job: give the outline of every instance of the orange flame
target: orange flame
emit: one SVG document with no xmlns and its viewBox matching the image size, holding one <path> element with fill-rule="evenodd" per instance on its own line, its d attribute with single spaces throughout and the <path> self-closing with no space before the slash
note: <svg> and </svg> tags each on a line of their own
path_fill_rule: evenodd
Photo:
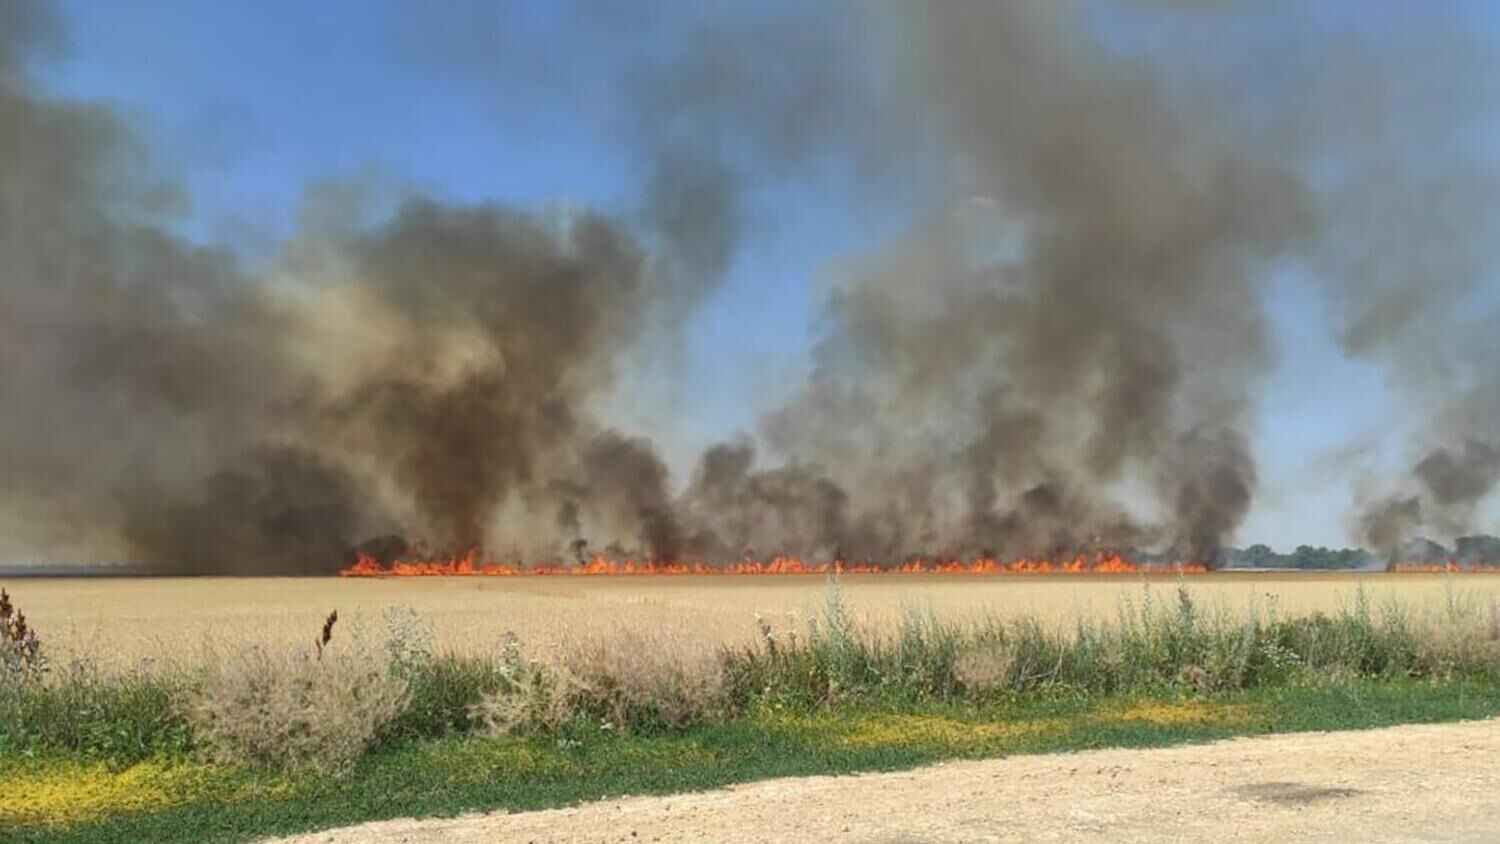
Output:
<svg viewBox="0 0 1500 844">
<path fill-rule="evenodd" d="M 1063 561 L 1021 559 L 1007 562 L 988 557 L 971 560 L 914 560 L 890 564 L 836 561 L 813 563 L 782 555 L 765 561 L 743 561 L 722 565 L 709 565 L 699 562 L 616 560 L 600 556 L 588 562 L 571 565 L 545 564 L 526 565 L 482 561 L 476 549 L 464 555 L 433 559 L 397 560 L 386 565 L 362 552 L 355 563 L 339 572 L 342 577 L 464 576 L 607 576 L 630 575 L 773 575 L 922 573 L 935 574 L 1087 574 L 1204 573 L 1209 570 L 1203 564 L 1138 564 L 1113 553 L 1082 554 Z"/>
<path fill-rule="evenodd" d="M 1462 565 L 1456 561 L 1451 560 L 1443 564 L 1408 563 L 1398 562 L 1392 565 L 1389 570 L 1400 573 L 1500 573 L 1500 566 L 1484 564 Z"/>
</svg>

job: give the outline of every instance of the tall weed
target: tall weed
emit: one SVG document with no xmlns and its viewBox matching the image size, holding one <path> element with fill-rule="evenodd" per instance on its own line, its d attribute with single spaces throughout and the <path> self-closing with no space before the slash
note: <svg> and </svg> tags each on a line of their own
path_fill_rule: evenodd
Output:
<svg viewBox="0 0 1500 844">
<path fill-rule="evenodd" d="M 328 774 L 342 774 L 405 709 L 409 700 L 408 681 L 391 669 L 391 664 L 358 648 L 329 648 L 319 660 L 306 653 L 289 654 L 252 647 L 210 661 L 182 695 L 181 710 L 199 748 L 214 760 Z"/>
</svg>

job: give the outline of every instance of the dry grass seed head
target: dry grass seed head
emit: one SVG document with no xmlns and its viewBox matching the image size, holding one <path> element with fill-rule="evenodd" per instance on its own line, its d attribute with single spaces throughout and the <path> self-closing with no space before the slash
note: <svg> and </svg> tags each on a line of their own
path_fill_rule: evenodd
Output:
<svg viewBox="0 0 1500 844">
<path fill-rule="evenodd" d="M 555 733 L 579 716 L 578 696 L 586 690 L 583 683 L 564 666 L 546 666 L 537 662 L 529 662 L 519 666 L 511 675 L 511 685 L 506 689 L 487 695 L 478 703 L 469 708 L 469 718 L 482 733 L 494 737 L 534 732 Z"/>
<path fill-rule="evenodd" d="M 725 691 L 719 651 L 686 633 L 670 636 L 665 630 L 648 635 L 626 630 L 608 639 L 595 639 L 570 650 L 565 657 L 568 668 L 581 681 L 612 727 L 628 728 L 643 719 L 671 728 L 683 728 L 706 717 L 721 708 Z"/>
<path fill-rule="evenodd" d="M 408 698 L 408 682 L 391 671 L 388 662 L 357 646 L 343 651 L 327 651 L 327 659 L 314 659 L 308 654 L 252 647 L 221 655 L 204 667 L 184 695 L 182 713 L 203 750 L 215 761 L 264 765 L 290 771 L 311 771 L 324 774 L 343 774 L 405 708 Z"/>
<path fill-rule="evenodd" d="M 960 654 L 954 664 L 954 674 L 967 692 L 984 697 L 1003 690 L 1009 686 L 1014 666 L 1014 660 L 1010 651 L 998 646 L 971 648 Z"/>
</svg>

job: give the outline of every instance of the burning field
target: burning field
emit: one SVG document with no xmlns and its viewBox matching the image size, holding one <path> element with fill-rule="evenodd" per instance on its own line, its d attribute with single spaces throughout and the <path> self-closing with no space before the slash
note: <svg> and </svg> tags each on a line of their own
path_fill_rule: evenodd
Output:
<svg viewBox="0 0 1500 844">
<path fill-rule="evenodd" d="M 853 562 L 840 560 L 812 562 L 790 557 L 711 564 L 700 561 L 620 560 L 601 557 L 569 564 L 487 562 L 477 550 L 458 557 L 397 557 L 386 562 L 361 552 L 352 564 L 338 571 L 339 577 L 477 577 L 666 575 L 670 576 L 902 574 L 1037 575 L 1206 575 L 1213 569 L 1201 563 L 1134 562 L 1114 553 L 1099 553 L 1055 560 L 1037 559 L 999 560 L 987 557 L 971 560 L 932 560 L 914 559 L 891 563 Z M 1397 560 L 1387 563 L 1385 571 L 1401 574 L 1500 574 L 1500 565 L 1471 561 L 1405 562 Z"/>
<path fill-rule="evenodd" d="M 366 549 L 385 566 L 405 556 L 416 537 L 441 550 L 476 548 L 535 572 L 554 565 L 648 571 L 833 568 L 789 560 L 872 561 L 877 567 L 1065 569 L 1105 548 L 1193 569 L 1219 565 L 1261 500 L 1260 392 L 1276 369 L 1277 279 L 1289 278 L 1321 307 L 1314 331 L 1333 354 L 1381 372 L 1410 415 L 1395 463 L 1371 464 L 1357 435 L 1328 445 L 1328 476 L 1347 484 L 1349 535 L 1388 560 L 1417 535 L 1455 537 L 1482 529 L 1500 472 L 1496 385 L 1483 298 L 1495 254 L 1487 158 L 1456 140 L 1415 166 L 1365 138 L 1455 139 L 1484 113 L 1469 64 L 1479 47 L 1442 26 L 1403 26 L 1289 58 L 1285 78 L 1250 96 L 1207 56 L 1099 44 L 1089 3 L 887 4 L 860 10 L 861 28 L 821 6 L 668 16 L 635 39 L 608 27 L 609 43 L 672 42 L 662 54 L 605 53 L 609 136 L 631 177 L 611 203 L 525 206 L 338 181 L 308 185 L 303 206 L 255 260 L 181 229 L 171 168 L 136 167 L 148 143 L 107 105 L 58 97 L 32 69 L 63 37 L 44 3 L 9 0 L 0 22 L 0 278 L 0 558 L 70 566 L 111 559 L 163 575 L 336 574 Z M 717 410 L 668 401 L 695 355 L 750 381 L 770 375 L 720 349 L 705 321 L 785 208 L 770 201 L 791 188 L 852 198 L 834 216 L 859 229 L 867 205 L 891 211 L 879 237 L 831 256 L 784 377 L 724 429 L 680 437 L 685 418 Z M 539 91 L 572 78 L 528 43 L 495 48 Z M 564 3 L 555 22 L 562 40 L 597 31 L 596 17 Z M 1415 120 L 1383 107 L 1386 84 L 1426 110 Z M 1165 7 L 1133 12 L 1175 27 L 1239 11 L 1178 19 Z M 428 50 L 422 72 L 472 78 Z M 410 21 L 403 37 L 439 37 Z"/>
<path fill-rule="evenodd" d="M 361 552 L 353 564 L 339 571 L 341 577 L 494 576 L 719 575 L 889 574 L 1140 574 L 1207 573 L 1208 567 L 1202 564 L 1137 564 L 1115 554 L 1102 553 L 1057 561 L 1024 559 L 1008 561 L 985 558 L 974 560 L 912 560 L 887 564 L 843 561 L 809 562 L 790 557 L 712 564 L 699 561 L 621 560 L 599 557 L 572 565 L 560 565 L 488 562 L 477 551 L 446 558 L 396 558 L 386 563 Z"/>
<path fill-rule="evenodd" d="M 1116 0 L 731 0 L 640 9 L 608 2 L 271 4 L 124 4 L 0 0 L 0 838 L 40 842 L 232 842 L 389 816 L 553 807 L 628 792 L 689 790 L 770 777 L 916 766 L 939 760 L 1500 715 L 1500 470 L 1500 206 L 1494 16 L 1463 4 L 1247 3 Z"/>
</svg>

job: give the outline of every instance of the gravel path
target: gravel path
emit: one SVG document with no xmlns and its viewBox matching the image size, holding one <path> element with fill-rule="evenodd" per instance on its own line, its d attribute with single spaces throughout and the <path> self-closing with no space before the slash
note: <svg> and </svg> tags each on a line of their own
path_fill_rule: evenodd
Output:
<svg viewBox="0 0 1500 844">
<path fill-rule="evenodd" d="M 1110 750 L 944 764 L 902 773 L 770 780 L 700 794 L 611 800 L 566 809 L 433 820 L 386 821 L 285 839 L 278 844 L 471 844 L 498 842 L 753 842 L 895 844 L 942 842 L 1075 842 L 1126 844 L 1150 842 L 1446 842 L 1500 842 L 1500 720 L 1438 725 L 1415 725 L 1360 732 L 1293 734 L 1151 750 Z"/>
</svg>

